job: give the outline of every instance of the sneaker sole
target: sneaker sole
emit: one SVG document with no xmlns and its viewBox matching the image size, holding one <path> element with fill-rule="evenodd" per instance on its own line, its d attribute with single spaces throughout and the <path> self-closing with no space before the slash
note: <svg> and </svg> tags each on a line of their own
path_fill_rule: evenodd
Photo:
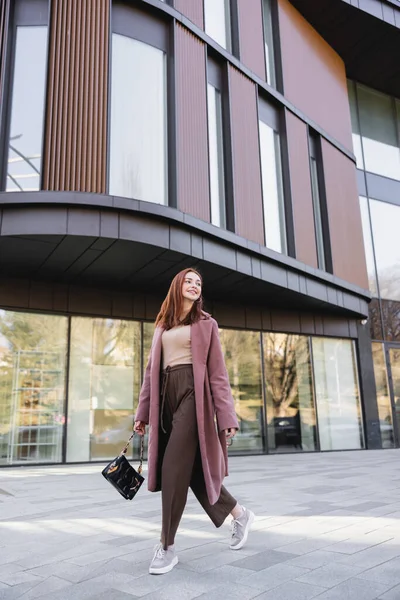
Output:
<svg viewBox="0 0 400 600">
<path fill-rule="evenodd" d="M 230 546 L 231 551 L 232 550 L 238 550 L 242 548 L 245 544 L 247 542 L 248 534 L 250 530 L 252 524 L 253 524 L 255 516 L 254 513 L 251 512 L 243 538 L 241 542 L 235 546 Z"/>
<path fill-rule="evenodd" d="M 171 571 L 178 563 L 178 557 L 175 557 L 169 565 L 165 567 L 161 568 L 154 568 L 150 567 L 149 569 L 149 573 L 152 574 L 156 575 L 165 574 Z"/>
</svg>

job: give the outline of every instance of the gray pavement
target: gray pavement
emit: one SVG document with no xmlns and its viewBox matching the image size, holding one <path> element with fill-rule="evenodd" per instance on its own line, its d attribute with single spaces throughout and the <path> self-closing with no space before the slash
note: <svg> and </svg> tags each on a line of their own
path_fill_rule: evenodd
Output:
<svg viewBox="0 0 400 600">
<path fill-rule="evenodd" d="M 257 515 L 248 543 L 241 551 L 229 550 L 229 523 L 216 530 L 191 495 L 176 541 L 180 562 L 172 572 L 163 576 L 150 576 L 146 571 L 159 535 L 160 495 L 147 492 L 144 487 L 132 502 L 124 501 L 100 475 L 101 465 L 38 467 L 0 469 L 0 599 L 92 600 L 127 600 L 138 597 L 154 600 L 190 599 L 225 600 L 307 600 L 315 597 L 321 600 L 400 600 L 400 450 L 371 451 L 231 458 L 231 475 L 225 482 L 230 491 Z"/>
</svg>

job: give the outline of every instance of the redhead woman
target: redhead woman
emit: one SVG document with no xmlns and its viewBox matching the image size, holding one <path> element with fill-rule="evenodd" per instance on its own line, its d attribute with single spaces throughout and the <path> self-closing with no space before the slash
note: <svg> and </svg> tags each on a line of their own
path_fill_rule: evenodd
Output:
<svg viewBox="0 0 400 600">
<path fill-rule="evenodd" d="M 177 530 L 186 504 L 189 486 L 216 527 L 220 527 L 230 513 L 233 517 L 230 549 L 238 550 L 245 545 L 254 516 L 251 511 L 241 506 L 222 484 L 227 471 L 227 446 L 238 430 L 238 423 L 219 337 L 217 322 L 202 310 L 202 278 L 195 269 L 185 269 L 175 276 L 157 317 L 151 350 L 139 399 L 134 428 L 139 435 L 144 435 L 146 425 L 150 424 L 148 455 L 148 487 L 150 491 L 162 491 L 162 522 L 161 541 L 157 547 L 149 569 L 150 574 L 163 574 L 171 571 L 178 562 L 174 543 Z"/>
</svg>

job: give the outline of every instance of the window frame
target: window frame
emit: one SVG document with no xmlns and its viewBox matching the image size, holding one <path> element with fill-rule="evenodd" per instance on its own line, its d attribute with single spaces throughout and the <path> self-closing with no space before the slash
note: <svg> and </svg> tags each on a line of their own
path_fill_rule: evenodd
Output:
<svg viewBox="0 0 400 600">
<path fill-rule="evenodd" d="M 112 76 L 112 34 L 118 34 L 151 46 L 165 53 L 166 75 L 165 79 L 166 87 L 166 94 L 165 129 L 167 138 L 166 143 L 166 196 L 164 206 L 177 207 L 176 155 L 175 126 L 176 113 L 175 98 L 175 84 L 174 63 L 173 59 L 175 42 L 174 22 L 170 15 L 159 11 L 156 15 L 147 10 L 133 5 L 127 4 L 121 0 L 112 0 L 111 9 L 111 19 L 109 33 L 107 110 L 107 149 L 106 172 L 106 194 L 110 194 L 111 130 Z M 168 1 L 162 3 L 168 4 Z"/>
<path fill-rule="evenodd" d="M 275 85 L 268 82 L 268 69 L 265 51 L 266 42 L 265 19 L 265 0 L 261 0 L 262 21 L 263 41 L 264 67 L 265 71 L 265 80 L 267 84 L 274 89 L 283 93 L 283 81 L 282 62 L 280 41 L 279 12 L 276 0 L 266 0 L 270 2 L 271 23 L 272 33 L 273 57 L 274 73 Z"/>
<path fill-rule="evenodd" d="M 309 154 L 310 178 L 313 208 L 314 229 L 316 244 L 318 268 L 327 272 L 333 274 L 333 265 L 331 249 L 329 223 L 327 205 L 326 190 L 324 174 L 321 136 L 314 130 L 308 127 L 308 142 Z M 315 197 L 314 186 L 313 184 L 314 180 L 312 170 L 312 161 L 315 160 L 317 180 L 317 191 L 318 198 Z M 320 225 L 320 233 L 322 240 L 322 249 L 319 249 L 318 240 L 318 230 Z M 317 199 L 320 219 L 320 223 L 317 223 L 316 214 L 316 209 Z"/>
<path fill-rule="evenodd" d="M 0 191 L 6 192 L 7 184 L 7 173 L 8 147 L 11 128 L 11 120 L 15 67 L 17 32 L 17 27 L 47 27 L 47 39 L 44 86 L 43 121 L 41 144 L 41 168 L 39 180 L 39 191 L 43 189 L 43 167 L 45 159 L 46 118 L 48 103 L 48 84 L 50 37 L 51 33 L 50 4 L 48 0 L 16 0 L 15 5 L 10 7 L 7 35 L 5 46 L 5 55 L 3 65 L 4 71 L 2 97 L 5 100 L 1 103 L 0 126 L 0 134 L 1 138 L 0 149 L 3 158 L 0 165 Z"/>
<path fill-rule="evenodd" d="M 238 24 L 238 12 L 236 0 L 223 0 L 224 3 L 225 13 L 229 12 L 227 16 L 230 18 L 226 20 L 225 38 L 226 36 L 226 46 L 221 45 L 219 41 L 212 37 L 206 29 L 206 0 L 202 0 L 203 6 L 203 14 L 204 30 L 205 34 L 228 53 L 239 57 L 239 47 Z"/>
</svg>

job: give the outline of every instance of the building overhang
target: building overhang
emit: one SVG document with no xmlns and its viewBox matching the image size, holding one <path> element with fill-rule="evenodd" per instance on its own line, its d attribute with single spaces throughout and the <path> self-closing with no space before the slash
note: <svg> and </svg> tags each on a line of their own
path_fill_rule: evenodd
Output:
<svg viewBox="0 0 400 600">
<path fill-rule="evenodd" d="M 69 192 L 40 192 L 4 193 L 0 195 L 1 220 L 0 237 L 0 275 L 124 290 L 154 293 L 158 296 L 165 294 L 171 279 L 178 270 L 191 266 L 198 268 L 204 276 L 207 300 L 299 311 L 325 312 L 350 318 L 367 318 L 370 293 L 332 275 L 306 265 L 292 258 L 287 257 L 170 207 L 105 195 Z"/>
<path fill-rule="evenodd" d="M 400 98 L 400 62 L 399 58 L 400 36 L 400 3 L 388 0 L 290 0 L 293 5 L 320 34 L 327 42 L 344 60 L 348 77 L 371 87 Z"/>
</svg>

